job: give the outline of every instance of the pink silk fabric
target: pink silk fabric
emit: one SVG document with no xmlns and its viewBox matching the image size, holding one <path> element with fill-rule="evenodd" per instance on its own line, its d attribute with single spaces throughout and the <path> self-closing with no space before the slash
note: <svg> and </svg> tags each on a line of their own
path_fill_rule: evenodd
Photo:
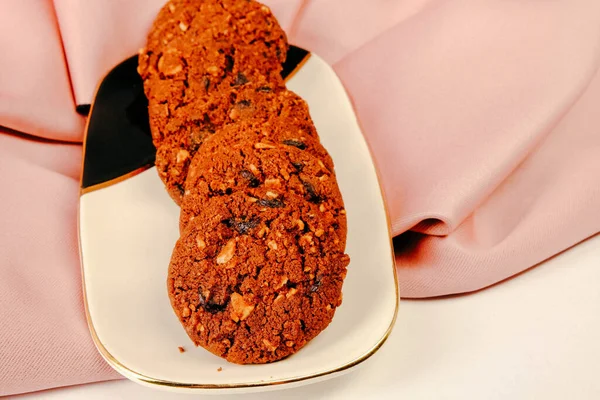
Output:
<svg viewBox="0 0 600 400">
<path fill-rule="evenodd" d="M 392 222 L 401 295 L 419 298 L 474 291 L 506 279 L 600 231 L 600 4 L 598 0 L 515 1 L 497 0 L 277 0 L 267 1 L 294 43 L 317 53 L 333 66 L 350 94 L 380 172 Z M 97 83 L 108 70 L 141 47 L 150 24 L 165 0 L 3 0 L 0 4 L 0 124 L 0 205 L 0 396 L 48 388 L 118 378 L 94 350 L 83 313 L 76 226 L 82 135 L 86 119 L 75 113 L 75 105 L 90 103 Z"/>
</svg>

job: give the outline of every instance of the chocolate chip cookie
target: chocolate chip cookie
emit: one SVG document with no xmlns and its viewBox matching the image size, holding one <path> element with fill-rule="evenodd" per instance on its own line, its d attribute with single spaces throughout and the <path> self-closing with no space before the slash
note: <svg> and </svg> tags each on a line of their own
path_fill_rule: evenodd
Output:
<svg viewBox="0 0 600 400">
<path fill-rule="evenodd" d="M 318 217 L 329 221 L 329 228 L 336 230 L 340 241 L 340 249 L 344 250 L 346 237 L 346 217 L 342 198 L 338 187 L 331 160 L 323 147 L 311 137 L 299 135 L 292 125 L 276 123 L 268 126 L 266 131 L 261 130 L 243 129 L 237 124 L 230 124 L 217 134 L 207 140 L 196 155 L 188 172 L 180 217 L 180 229 L 185 229 L 187 223 L 200 213 L 209 198 L 222 196 L 241 191 L 262 206 L 276 208 L 283 204 L 285 196 L 293 194 L 314 205 L 315 213 Z M 320 160 L 327 159 L 327 164 Z"/>
<path fill-rule="evenodd" d="M 146 47 L 140 51 L 138 70 L 144 81 L 144 88 L 149 101 L 149 111 L 154 142 L 157 146 L 161 144 L 165 131 L 161 129 L 176 114 L 177 109 L 187 104 L 201 105 L 210 102 L 211 94 L 248 82 L 264 80 L 277 85 L 282 85 L 280 74 L 287 51 L 287 38 L 268 7 L 254 1 L 216 0 L 171 0 L 161 10 L 148 36 Z M 179 114 L 177 118 L 181 118 L 186 114 Z"/>
<path fill-rule="evenodd" d="M 328 229 L 325 221 L 318 218 L 318 206 L 301 197 L 288 194 L 276 208 L 252 200 L 244 191 L 229 195 L 208 200 L 200 214 L 188 226 L 177 243 L 169 266 L 168 289 L 173 308 L 193 342 L 232 362 L 244 364 L 276 361 L 296 352 L 328 325 L 341 301 L 341 289 L 349 259 L 335 243 L 337 231 Z"/>
<path fill-rule="evenodd" d="M 247 131 L 260 132 L 266 141 L 273 140 L 284 140 L 290 146 L 309 147 L 305 150 L 318 156 L 332 170 L 333 164 L 328 154 L 320 144 L 306 104 L 299 96 L 289 90 L 271 86 L 264 82 L 259 84 L 247 83 L 214 97 L 212 102 L 204 107 L 179 108 L 179 112 L 190 111 L 185 118 L 171 118 L 165 128 L 172 132 L 157 148 L 156 164 L 159 174 L 171 196 L 177 203 L 181 205 L 181 196 L 190 162 L 204 141 L 220 130 L 219 136 L 224 137 L 238 131 Z M 229 146 L 225 139 L 223 146 Z M 228 127 L 229 123 L 236 127 Z"/>
</svg>

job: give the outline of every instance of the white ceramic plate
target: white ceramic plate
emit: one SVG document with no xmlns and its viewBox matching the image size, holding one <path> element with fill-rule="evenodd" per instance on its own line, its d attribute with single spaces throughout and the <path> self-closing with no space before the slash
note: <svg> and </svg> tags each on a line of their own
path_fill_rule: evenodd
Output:
<svg viewBox="0 0 600 400">
<path fill-rule="evenodd" d="M 343 289 L 343 302 L 329 327 L 294 356 L 272 364 L 243 366 L 230 364 L 205 350 L 193 346 L 171 308 L 166 289 L 167 268 L 173 246 L 178 237 L 178 208 L 170 199 L 152 166 L 153 152 L 147 129 L 144 100 L 135 70 L 135 58 L 129 59 L 115 68 L 101 83 L 91 111 L 86 137 L 79 220 L 83 281 L 89 327 L 96 345 L 109 364 L 126 377 L 143 384 L 182 391 L 221 393 L 236 391 L 243 392 L 273 389 L 319 381 L 347 372 L 374 354 L 388 337 L 395 320 L 399 300 L 387 214 L 375 168 L 350 102 L 337 76 L 324 60 L 292 47 L 290 58 L 293 65 L 287 65 L 288 86 L 306 100 L 323 143 L 333 158 L 348 217 L 347 251 L 351 259 Z M 179 345 L 187 350 L 179 353 Z"/>
</svg>

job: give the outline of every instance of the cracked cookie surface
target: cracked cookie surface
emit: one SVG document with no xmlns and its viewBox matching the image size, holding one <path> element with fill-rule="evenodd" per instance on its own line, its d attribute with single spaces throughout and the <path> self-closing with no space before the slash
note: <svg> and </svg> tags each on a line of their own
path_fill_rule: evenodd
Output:
<svg viewBox="0 0 600 400">
<path fill-rule="evenodd" d="M 149 101 L 150 124 L 154 142 L 158 146 L 169 132 L 164 130 L 170 118 L 185 119 L 186 113 L 178 113 L 178 109 L 186 105 L 197 107 L 210 102 L 212 95 L 247 82 L 266 81 L 278 86 L 283 84 L 280 74 L 287 51 L 287 38 L 268 7 L 253 1 L 217 0 L 172 0 L 162 8 L 147 38 L 146 47 L 140 51 L 138 71 L 144 81 L 144 88 Z"/>
<path fill-rule="evenodd" d="M 224 196 L 241 190 L 260 205 L 276 208 L 285 202 L 286 197 L 291 195 L 300 198 L 314 206 L 314 211 L 318 218 L 328 221 L 328 229 L 335 229 L 342 251 L 345 246 L 347 225 L 343 201 L 337 183 L 332 164 L 321 161 L 327 153 L 323 147 L 311 137 L 302 136 L 288 125 L 282 124 L 283 129 L 267 130 L 268 136 L 264 135 L 262 130 L 243 130 L 237 124 L 226 127 L 232 132 L 221 132 L 209 139 L 195 157 L 189 170 L 186 183 L 186 189 L 181 208 L 180 221 L 181 230 L 202 211 L 208 199 Z"/>
<path fill-rule="evenodd" d="M 176 245 L 169 268 L 168 288 L 172 306 L 191 339 L 208 350 L 234 363 L 263 363 L 281 359 L 297 351 L 329 325 L 337 306 L 341 305 L 341 289 L 349 259 L 340 248 L 336 230 L 329 231 L 325 220 L 320 220 L 316 211 L 317 206 L 296 195 L 287 196 L 283 207 L 266 207 L 248 199 L 246 193 L 238 192 L 224 197 L 210 199 L 205 205 L 203 212 L 189 224 Z M 321 230 L 327 233 L 316 234 Z"/>
<path fill-rule="evenodd" d="M 322 158 L 329 168 L 334 167 L 328 154 L 319 143 L 319 139 L 310 116 L 306 102 L 293 92 L 263 82 L 261 83 L 247 83 L 214 97 L 212 102 L 203 107 L 188 107 L 180 109 L 189 111 L 194 117 L 189 116 L 183 119 L 171 118 L 167 127 L 172 132 L 157 149 L 156 164 L 158 172 L 172 198 L 180 205 L 185 181 L 191 161 L 204 142 L 219 132 L 219 136 L 226 136 L 239 131 L 247 131 L 262 132 L 266 137 L 287 135 L 289 145 L 305 146 L 298 138 L 318 144 L 307 149 Z M 192 118 L 195 122 L 189 123 Z"/>
</svg>

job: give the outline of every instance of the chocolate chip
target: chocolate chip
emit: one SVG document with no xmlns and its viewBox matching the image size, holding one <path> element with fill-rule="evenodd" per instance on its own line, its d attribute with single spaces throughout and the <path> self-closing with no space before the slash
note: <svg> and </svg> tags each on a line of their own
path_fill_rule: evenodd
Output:
<svg viewBox="0 0 600 400">
<path fill-rule="evenodd" d="M 272 89 L 270 87 L 266 86 L 261 86 L 256 89 L 257 92 L 272 92 Z"/>
<path fill-rule="evenodd" d="M 311 183 L 306 181 L 302 181 L 304 187 L 307 192 L 308 196 L 308 200 L 313 203 L 318 204 L 320 203 L 324 200 L 319 196 L 314 187 Z"/>
<path fill-rule="evenodd" d="M 185 192 L 183 185 L 179 183 L 175 183 L 174 187 L 175 186 L 177 188 L 181 195 L 183 195 Z"/>
<path fill-rule="evenodd" d="M 240 100 L 236 105 L 236 107 L 241 109 L 248 108 L 251 106 L 251 101 L 249 100 Z"/>
<path fill-rule="evenodd" d="M 259 205 L 272 208 L 283 208 L 285 205 L 281 200 L 277 199 L 259 199 L 258 202 Z"/>
<path fill-rule="evenodd" d="M 319 289 L 321 285 L 321 281 L 319 277 L 318 276 L 313 285 L 312 284 L 309 290 L 311 291 L 309 292 L 315 292 Z"/>
<path fill-rule="evenodd" d="M 231 72 L 233 68 L 234 62 L 234 61 L 232 57 L 233 56 L 227 55 L 225 57 L 225 71 L 227 72 Z"/>
<path fill-rule="evenodd" d="M 254 228 L 259 225 L 260 220 L 258 218 L 245 221 L 240 221 L 236 226 L 236 230 L 241 234 L 246 234 L 250 229 Z"/>
<path fill-rule="evenodd" d="M 216 129 L 215 126 L 210 119 L 208 113 L 204 113 L 203 118 L 203 119 L 200 124 L 203 128 L 205 130 L 209 132 L 210 133 L 214 133 Z"/>
<path fill-rule="evenodd" d="M 302 233 L 308 233 L 310 230 L 308 223 L 307 225 L 306 223 L 303 229 L 302 228 Z"/>
<path fill-rule="evenodd" d="M 300 172 L 302 171 L 304 165 L 300 162 L 292 162 L 292 164 L 297 171 Z"/>
<path fill-rule="evenodd" d="M 244 218 L 240 219 L 232 218 L 221 221 L 230 228 L 234 229 L 240 234 L 246 234 L 251 229 L 257 227 L 260 222 L 259 218 L 255 218 L 248 220 Z"/>
<path fill-rule="evenodd" d="M 306 148 L 306 144 L 300 141 L 292 139 L 287 139 L 289 140 L 283 140 L 282 142 L 283 144 L 296 147 L 302 150 L 305 150 Z"/>
<path fill-rule="evenodd" d="M 248 186 L 254 188 L 259 186 L 260 184 L 260 180 L 253 175 L 250 171 L 246 170 L 240 170 L 240 175 L 249 182 Z"/>
<path fill-rule="evenodd" d="M 221 221 L 224 224 L 228 227 L 230 228 L 234 228 L 235 224 L 235 218 L 229 218 Z"/>
<path fill-rule="evenodd" d="M 244 84 L 248 82 L 248 80 L 245 75 L 240 72 L 239 71 L 233 83 L 233 86 L 239 86 Z"/>
<path fill-rule="evenodd" d="M 212 314 L 217 314 L 215 313 L 221 312 L 225 310 L 227 306 L 227 301 L 223 304 L 219 304 L 215 303 L 211 300 L 206 300 L 202 293 L 202 292 L 201 288 L 198 289 L 199 297 L 199 306 L 200 306 L 206 311 Z"/>
<path fill-rule="evenodd" d="M 204 78 L 203 76 L 203 86 L 206 91 L 208 91 L 211 82 L 209 78 L 205 76 Z"/>
</svg>

